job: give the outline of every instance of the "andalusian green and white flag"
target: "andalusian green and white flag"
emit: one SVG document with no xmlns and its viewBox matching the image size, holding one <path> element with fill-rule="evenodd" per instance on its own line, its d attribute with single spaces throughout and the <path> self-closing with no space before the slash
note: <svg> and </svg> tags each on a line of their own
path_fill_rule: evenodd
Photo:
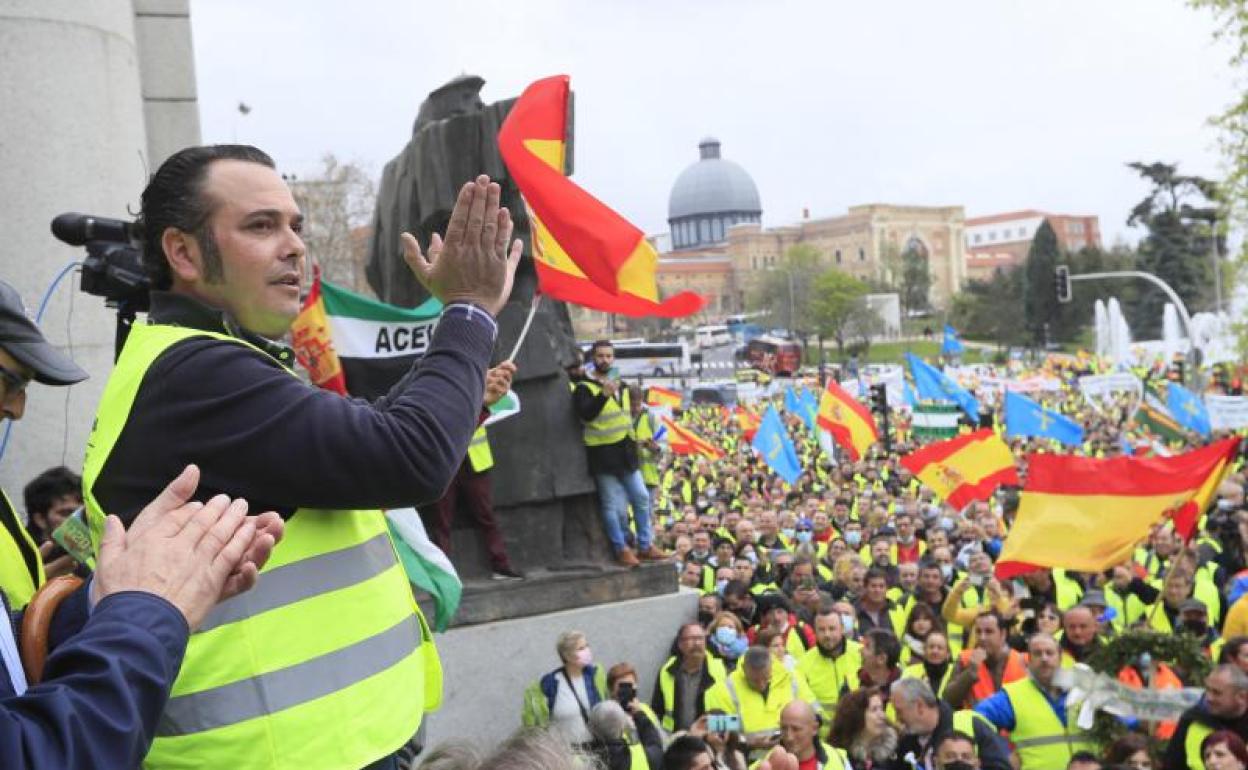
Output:
<svg viewBox="0 0 1248 770">
<path fill-rule="evenodd" d="M 385 394 L 428 349 L 443 305 L 434 297 L 415 308 L 409 309 L 387 304 L 354 293 L 326 281 L 321 281 L 321 294 L 334 348 L 342 367 L 347 390 L 351 395 L 373 400 Z"/>
<path fill-rule="evenodd" d="M 434 598 L 436 607 L 434 626 L 437 631 L 444 632 L 458 609 L 462 594 L 462 584 L 454 567 L 447 556 L 429 539 L 420 516 L 413 507 L 386 510 L 387 523 L 398 555 L 410 582 L 418 588 L 427 592 Z"/>
</svg>

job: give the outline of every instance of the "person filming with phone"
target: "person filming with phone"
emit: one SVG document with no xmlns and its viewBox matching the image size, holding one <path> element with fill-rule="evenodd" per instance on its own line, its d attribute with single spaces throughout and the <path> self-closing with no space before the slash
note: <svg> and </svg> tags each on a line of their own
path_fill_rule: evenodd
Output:
<svg viewBox="0 0 1248 770">
<path fill-rule="evenodd" d="M 599 703 L 591 709 L 588 726 L 592 737 L 591 749 L 607 770 L 647 770 L 661 767 L 663 755 L 663 738 L 652 711 L 639 700 L 637 690 L 637 673 L 630 663 L 618 663 L 609 669 L 607 679 L 610 698 Z"/>
</svg>

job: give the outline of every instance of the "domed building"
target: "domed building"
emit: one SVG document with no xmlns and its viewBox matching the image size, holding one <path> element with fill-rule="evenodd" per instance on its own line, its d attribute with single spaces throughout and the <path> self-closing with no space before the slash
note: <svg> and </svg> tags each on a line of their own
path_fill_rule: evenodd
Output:
<svg viewBox="0 0 1248 770">
<path fill-rule="evenodd" d="M 700 160 L 683 170 L 677 178 L 669 197 L 668 218 L 672 248 L 676 251 L 700 248 L 725 243 L 729 226 L 742 223 L 760 223 L 762 210 L 758 190 L 750 175 L 738 164 L 721 157 L 720 143 L 716 138 L 708 137 L 699 142 Z"/>
</svg>

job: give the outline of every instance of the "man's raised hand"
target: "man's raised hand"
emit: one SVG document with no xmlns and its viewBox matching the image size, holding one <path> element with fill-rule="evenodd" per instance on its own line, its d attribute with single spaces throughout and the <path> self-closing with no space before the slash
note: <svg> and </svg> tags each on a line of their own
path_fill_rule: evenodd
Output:
<svg viewBox="0 0 1248 770">
<path fill-rule="evenodd" d="M 447 227 L 445 239 L 435 234 L 431 238 L 427 258 L 410 232 L 401 235 L 405 259 L 418 281 L 443 303 L 466 302 L 478 305 L 496 316 L 509 297 L 522 250 L 522 242 L 511 238 L 514 226 L 509 211 L 500 205 L 501 187 L 482 174 L 461 188 Z"/>
</svg>

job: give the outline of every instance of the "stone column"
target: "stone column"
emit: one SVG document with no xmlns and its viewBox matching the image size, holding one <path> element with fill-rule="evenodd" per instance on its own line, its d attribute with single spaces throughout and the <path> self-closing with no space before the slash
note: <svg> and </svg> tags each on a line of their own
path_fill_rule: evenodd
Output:
<svg viewBox="0 0 1248 770">
<path fill-rule="evenodd" d="M 0 125 L 0 197 L 5 203 L 5 238 L 0 253 L 0 276 L 20 290 L 32 314 L 49 283 L 68 261 L 82 259 L 83 250 L 61 244 L 50 234 L 50 220 L 61 212 L 78 211 L 120 218 L 137 209 L 147 151 L 133 8 L 129 0 L 8 0 L 0 17 L 0 100 L 5 109 Z M 25 418 L 15 425 L 0 467 L 0 483 L 20 505 L 21 487 L 39 471 L 62 462 L 79 470 L 87 434 L 113 358 L 114 315 L 100 299 L 80 293 L 76 275 L 59 285 L 42 320 L 45 334 L 92 374 L 88 381 L 68 389 L 31 385 Z"/>
</svg>

